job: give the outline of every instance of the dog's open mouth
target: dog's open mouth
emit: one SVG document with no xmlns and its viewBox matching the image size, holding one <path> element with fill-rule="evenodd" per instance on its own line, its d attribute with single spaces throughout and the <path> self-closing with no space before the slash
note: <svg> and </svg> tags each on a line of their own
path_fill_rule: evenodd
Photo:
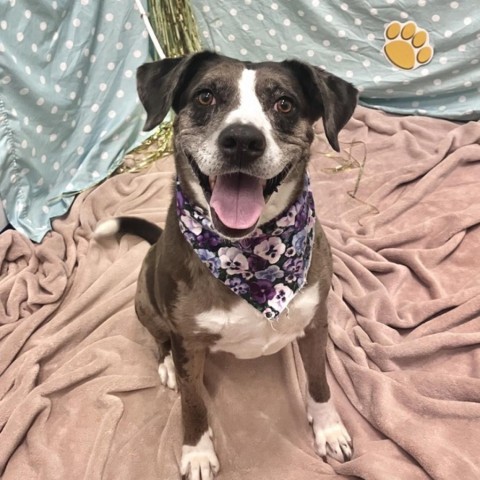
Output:
<svg viewBox="0 0 480 480">
<path fill-rule="evenodd" d="M 275 192 L 290 170 L 291 165 L 287 166 L 281 173 L 270 179 L 259 178 L 240 172 L 230 173 L 214 176 L 207 176 L 200 171 L 194 160 L 188 158 L 208 201 L 210 206 L 212 221 L 216 230 L 221 234 L 230 238 L 240 238 L 246 236 L 254 230 L 259 220 L 266 203 L 271 195 Z"/>
</svg>

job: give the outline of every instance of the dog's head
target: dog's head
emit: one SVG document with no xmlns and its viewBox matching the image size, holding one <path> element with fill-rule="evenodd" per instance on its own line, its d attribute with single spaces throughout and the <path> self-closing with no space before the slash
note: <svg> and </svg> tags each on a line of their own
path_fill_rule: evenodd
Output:
<svg viewBox="0 0 480 480">
<path fill-rule="evenodd" d="M 322 118 L 327 139 L 333 148 L 338 151 L 338 134 L 351 116 L 356 105 L 357 91 L 352 85 L 323 70 L 295 60 L 258 63 L 244 62 L 209 52 L 203 52 L 189 56 L 164 60 L 143 65 L 137 71 L 138 94 L 147 112 L 146 131 L 161 123 L 171 106 L 177 115 L 175 122 L 175 151 L 178 173 L 192 200 L 207 210 L 218 233 L 229 238 L 241 238 L 252 232 L 258 224 L 264 223 L 283 211 L 301 187 L 313 137 L 313 123 Z"/>
</svg>

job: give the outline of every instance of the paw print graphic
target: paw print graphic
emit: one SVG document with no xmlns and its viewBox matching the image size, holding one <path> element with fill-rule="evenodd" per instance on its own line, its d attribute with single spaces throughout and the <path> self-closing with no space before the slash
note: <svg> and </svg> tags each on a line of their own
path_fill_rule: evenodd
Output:
<svg viewBox="0 0 480 480">
<path fill-rule="evenodd" d="M 429 42 L 429 36 L 426 31 L 418 27 L 416 23 L 411 21 L 403 24 L 393 20 L 386 28 L 384 33 L 385 39 L 384 52 L 388 60 L 395 66 L 405 70 L 411 70 L 428 63 L 433 58 L 433 49 Z"/>
</svg>

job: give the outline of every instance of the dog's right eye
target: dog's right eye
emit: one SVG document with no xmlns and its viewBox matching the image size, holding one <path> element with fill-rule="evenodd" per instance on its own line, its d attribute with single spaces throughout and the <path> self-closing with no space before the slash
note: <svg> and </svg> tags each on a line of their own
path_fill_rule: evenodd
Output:
<svg viewBox="0 0 480 480">
<path fill-rule="evenodd" d="M 199 92 L 196 97 L 195 99 L 197 104 L 201 106 L 208 106 L 215 105 L 216 102 L 215 97 L 211 91 L 209 90 L 204 90 L 200 92 Z"/>
</svg>

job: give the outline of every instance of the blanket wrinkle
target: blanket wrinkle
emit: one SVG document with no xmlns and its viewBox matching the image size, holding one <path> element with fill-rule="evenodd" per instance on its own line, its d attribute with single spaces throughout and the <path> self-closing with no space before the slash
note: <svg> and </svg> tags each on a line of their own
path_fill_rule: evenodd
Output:
<svg viewBox="0 0 480 480">
<path fill-rule="evenodd" d="M 478 480 L 480 473 L 477 438 L 480 425 L 480 257 L 476 254 L 480 243 L 480 152 L 480 123 L 461 124 L 421 117 L 398 117 L 360 107 L 340 135 L 345 159 L 351 141 L 365 144 L 367 155 L 355 198 L 350 197 L 359 176 L 358 167 L 331 174 L 337 161 L 326 153 L 320 123 L 309 169 L 318 214 L 332 248 L 334 273 L 328 304 L 330 316 L 327 374 L 335 403 L 353 439 L 355 454 L 349 463 L 324 462 L 314 454 L 312 432 L 305 416 L 305 376 L 296 345 L 271 356 L 243 362 L 221 352 L 210 356 L 206 364 L 204 393 L 221 468 L 218 480 L 325 479 L 398 480 Z M 54 230 L 37 246 L 11 230 L 0 235 L 0 475 L 3 480 L 57 479 L 178 480 L 182 433 L 180 399 L 176 393 L 162 387 L 157 374 L 158 356 L 155 341 L 136 319 L 133 302 L 140 265 L 150 245 L 130 234 L 98 243 L 90 238 L 98 221 L 119 215 L 138 215 L 163 226 L 172 192 L 174 169 L 172 159 L 166 157 L 139 174 L 117 175 L 77 197 L 68 215 L 54 221 Z"/>
</svg>

